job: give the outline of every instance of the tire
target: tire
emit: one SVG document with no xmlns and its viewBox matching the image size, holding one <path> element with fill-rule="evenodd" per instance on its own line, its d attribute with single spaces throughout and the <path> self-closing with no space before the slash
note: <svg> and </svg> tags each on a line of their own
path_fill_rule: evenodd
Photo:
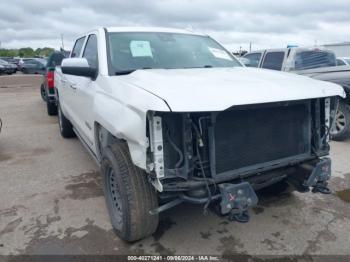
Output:
<svg viewBox="0 0 350 262">
<path fill-rule="evenodd" d="M 154 233 L 158 225 L 159 218 L 158 215 L 150 215 L 149 211 L 158 207 L 158 201 L 156 191 L 147 179 L 146 173 L 132 163 L 132 162 L 126 142 L 118 142 L 105 148 L 102 155 L 101 168 L 106 202 L 110 217 L 111 223 L 117 235 L 125 241 L 130 242 L 144 238 Z"/>
<path fill-rule="evenodd" d="M 333 140 L 338 141 L 342 141 L 350 137 L 350 107 L 349 105 L 342 102 L 340 102 L 338 108 L 338 112 L 337 110 L 335 122 L 330 132 L 331 138 Z"/>
<path fill-rule="evenodd" d="M 41 85 L 40 89 L 41 97 L 44 102 L 46 102 L 47 98 L 46 97 L 46 91 L 44 85 Z"/>
<path fill-rule="evenodd" d="M 76 136 L 74 132 L 73 127 L 69 120 L 65 117 L 62 111 L 59 102 L 58 105 L 58 110 L 57 108 L 58 113 L 59 127 L 62 137 L 67 138 L 75 137 Z"/>
</svg>

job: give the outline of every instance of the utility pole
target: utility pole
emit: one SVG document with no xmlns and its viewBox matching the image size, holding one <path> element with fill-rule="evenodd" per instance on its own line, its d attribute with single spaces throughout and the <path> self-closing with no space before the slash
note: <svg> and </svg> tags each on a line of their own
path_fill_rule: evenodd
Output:
<svg viewBox="0 0 350 262">
<path fill-rule="evenodd" d="M 251 52 L 252 48 L 252 42 L 250 42 L 249 45 L 249 52 Z"/>
<path fill-rule="evenodd" d="M 64 49 L 64 43 L 63 34 L 61 34 L 61 45 L 63 51 Z"/>
</svg>

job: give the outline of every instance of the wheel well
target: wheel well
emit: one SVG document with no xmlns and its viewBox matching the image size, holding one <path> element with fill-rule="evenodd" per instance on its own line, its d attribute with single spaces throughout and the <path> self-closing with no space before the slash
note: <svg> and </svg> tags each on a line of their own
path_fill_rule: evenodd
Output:
<svg viewBox="0 0 350 262">
<path fill-rule="evenodd" d="M 117 138 L 101 125 L 97 122 L 95 122 L 95 132 L 96 150 L 98 159 L 100 160 L 102 155 L 103 149 L 104 148 L 105 148 L 109 145 L 111 145 L 117 142 L 118 141 L 120 141 L 121 140 Z"/>
</svg>

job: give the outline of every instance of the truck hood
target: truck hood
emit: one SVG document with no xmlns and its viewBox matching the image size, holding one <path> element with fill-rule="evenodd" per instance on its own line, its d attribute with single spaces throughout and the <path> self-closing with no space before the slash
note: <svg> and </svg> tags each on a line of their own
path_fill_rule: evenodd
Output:
<svg viewBox="0 0 350 262">
<path fill-rule="evenodd" d="M 240 67 L 233 68 L 210 68 L 188 69 L 160 69 L 138 70 L 128 75 L 122 76 L 115 76 L 122 80 L 145 90 L 157 96 L 165 101 L 172 111 L 182 112 L 201 111 L 221 111 L 233 106 L 240 105 L 286 101 L 335 96 L 346 97 L 342 87 L 336 84 L 311 79 L 311 78 L 288 73 L 269 70 Z"/>
</svg>

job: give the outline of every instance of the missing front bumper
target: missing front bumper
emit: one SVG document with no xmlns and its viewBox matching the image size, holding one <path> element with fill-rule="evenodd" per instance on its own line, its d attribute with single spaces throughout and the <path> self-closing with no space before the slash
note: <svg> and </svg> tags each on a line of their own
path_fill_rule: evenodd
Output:
<svg viewBox="0 0 350 262">
<path fill-rule="evenodd" d="M 319 159 L 315 159 L 296 166 L 292 166 L 281 168 L 277 170 L 260 173 L 245 177 L 241 177 L 239 181 L 236 178 L 223 183 L 216 183 L 212 180 L 208 181 L 212 191 L 210 197 L 205 192 L 205 186 L 197 182 L 195 187 L 191 187 L 191 181 L 182 181 L 180 185 L 173 182 L 171 188 L 166 184 L 164 193 L 171 193 L 171 201 L 161 206 L 155 210 L 151 211 L 152 214 L 156 214 L 184 202 L 203 205 L 207 207 L 210 202 L 219 202 L 220 213 L 224 215 L 228 214 L 231 216 L 233 213 L 237 218 L 237 214 L 243 214 L 249 208 L 257 205 L 258 199 L 255 191 L 272 185 L 283 180 L 293 186 L 296 191 L 303 192 L 308 192 L 312 187 L 312 192 L 331 193 L 327 186 L 327 182 L 331 176 L 331 160 L 327 157 Z M 216 188 L 219 190 L 214 190 Z"/>
</svg>

